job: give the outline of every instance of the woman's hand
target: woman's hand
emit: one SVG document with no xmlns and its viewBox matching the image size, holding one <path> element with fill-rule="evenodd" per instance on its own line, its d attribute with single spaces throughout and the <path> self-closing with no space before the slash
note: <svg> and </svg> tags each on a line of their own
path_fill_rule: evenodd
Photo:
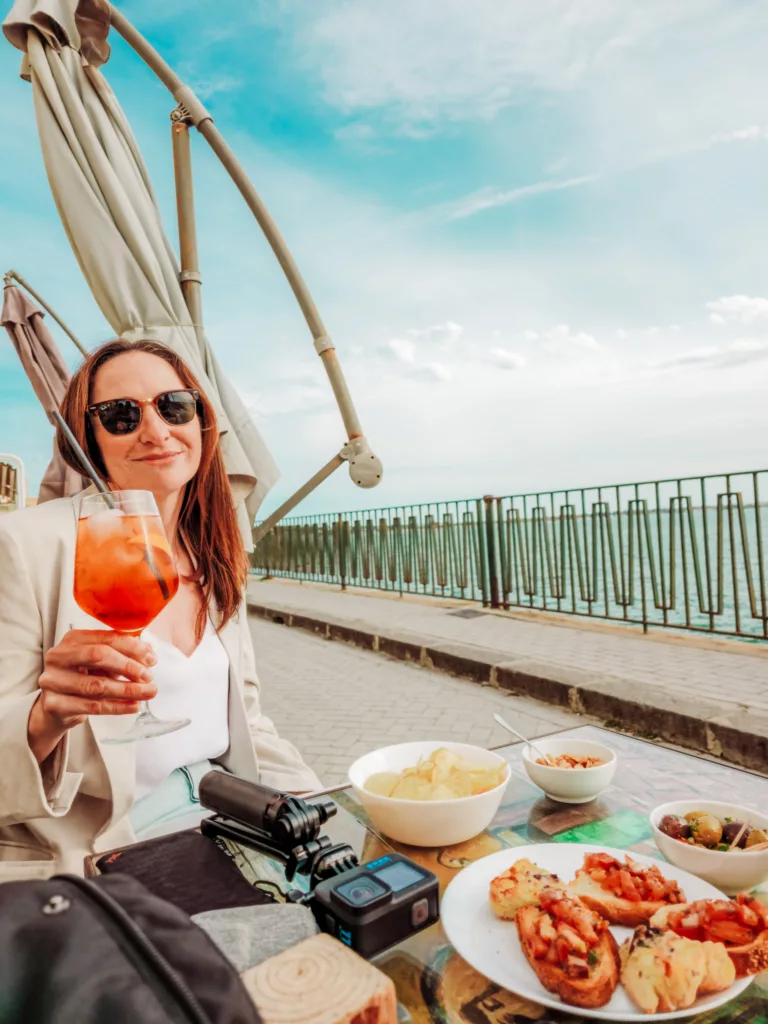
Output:
<svg viewBox="0 0 768 1024">
<path fill-rule="evenodd" d="M 45 656 L 44 670 L 39 679 L 40 695 L 32 708 L 28 723 L 29 747 L 40 764 L 47 758 L 68 730 L 82 723 L 90 715 L 134 714 L 139 710 L 139 702 L 150 699 L 156 694 L 151 668 L 157 660 L 151 646 L 136 637 L 105 630 L 80 630 L 72 629 Z"/>
</svg>

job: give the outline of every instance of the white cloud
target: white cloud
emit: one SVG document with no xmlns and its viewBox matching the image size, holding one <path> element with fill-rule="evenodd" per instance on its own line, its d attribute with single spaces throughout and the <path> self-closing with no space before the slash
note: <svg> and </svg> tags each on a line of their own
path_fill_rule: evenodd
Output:
<svg viewBox="0 0 768 1024">
<path fill-rule="evenodd" d="M 511 204 L 533 196 L 571 189 L 596 181 L 602 176 L 598 174 L 588 174 L 560 181 L 546 180 L 505 191 L 494 191 L 486 188 L 457 202 L 449 216 L 453 220 L 466 218 L 488 209 Z"/>
<path fill-rule="evenodd" d="M 736 322 L 748 324 L 768 319 L 768 298 L 758 297 L 749 297 L 745 295 L 734 295 L 707 302 L 706 307 L 710 312 L 710 320 L 718 325 L 722 325 L 728 322 Z"/>
<path fill-rule="evenodd" d="M 489 361 L 501 369 L 518 370 L 524 368 L 527 364 L 527 360 L 525 356 L 519 353 L 500 348 L 492 348 L 489 352 Z"/>
<path fill-rule="evenodd" d="M 598 172 L 591 172 L 561 180 L 551 180 L 547 179 L 507 190 L 500 190 L 488 187 L 479 190 L 459 200 L 448 209 L 448 217 L 452 220 L 464 219 L 492 208 L 506 206 L 539 195 L 574 189 L 651 165 L 685 157 L 698 152 L 702 152 L 721 144 L 743 141 L 768 140 L 768 128 L 753 126 L 715 135 L 703 141 L 692 141 L 684 146 L 641 154 L 633 161 L 608 168 Z M 601 241 L 598 237 L 591 241 Z"/>
<path fill-rule="evenodd" d="M 422 329 L 418 328 L 412 328 L 408 332 L 412 337 L 419 338 L 429 342 L 434 342 L 441 345 L 450 346 L 457 342 L 464 332 L 464 328 L 460 325 L 451 321 L 446 321 L 443 323 L 431 326 Z"/>
<path fill-rule="evenodd" d="M 601 347 L 597 340 L 591 335 L 583 331 L 572 331 L 567 324 L 561 324 L 544 334 L 544 348 L 554 354 L 564 354 L 582 352 L 597 352 Z"/>
<path fill-rule="evenodd" d="M 238 392 L 251 416 L 257 421 L 262 417 L 295 416 L 306 416 L 332 409 L 335 405 L 332 395 L 329 395 L 327 384 L 315 386 L 295 382 L 286 381 L 272 383 L 267 391 L 246 391 L 238 388 Z"/>
<path fill-rule="evenodd" d="M 616 329 L 616 334 L 617 338 L 621 339 L 625 339 L 629 336 L 627 330 L 623 328 Z"/>
<path fill-rule="evenodd" d="M 244 82 L 241 77 L 237 77 L 227 72 L 206 73 L 202 72 L 191 62 L 181 62 L 178 68 L 178 72 L 187 85 L 194 91 L 200 100 L 204 102 L 218 95 L 237 92 L 243 88 Z"/>
<path fill-rule="evenodd" d="M 451 380 L 453 375 L 449 369 L 442 364 L 435 362 L 431 362 L 416 367 L 412 375 L 415 379 L 431 382 L 446 382 Z"/>
<path fill-rule="evenodd" d="M 452 370 L 442 362 L 430 357 L 437 353 L 444 353 L 450 356 L 455 355 L 454 344 L 463 333 L 463 327 L 450 320 L 424 328 L 411 328 L 406 332 L 409 337 L 394 337 L 378 348 L 379 354 L 394 362 L 400 375 L 413 380 L 429 383 L 449 381 L 452 377 Z"/>
<path fill-rule="evenodd" d="M 707 146 L 712 146 L 737 142 L 746 142 L 764 140 L 768 140 L 768 127 L 763 127 L 756 125 L 752 125 L 747 127 L 729 132 L 713 135 L 708 141 Z"/>
<path fill-rule="evenodd" d="M 414 364 L 416 360 L 415 347 L 411 340 L 403 338 L 392 338 L 387 343 L 383 351 L 387 354 L 392 354 L 395 359 L 405 363 Z"/>
<path fill-rule="evenodd" d="M 533 342 L 537 340 L 539 336 L 537 332 L 531 329 L 527 329 L 523 331 L 523 340 L 527 342 Z"/>
<path fill-rule="evenodd" d="M 738 367 L 768 359 L 768 342 L 752 338 L 737 339 L 723 347 L 709 346 L 684 352 L 674 357 L 657 362 L 654 367 L 663 370 L 672 370 L 697 366 L 706 369 L 725 369 Z"/>
<path fill-rule="evenodd" d="M 290 0 L 279 5 L 261 4 L 265 16 L 290 21 L 303 62 L 319 79 L 326 101 L 346 112 L 386 109 L 405 131 L 444 122 L 491 118 L 514 103 L 522 88 L 564 90 L 582 81 L 620 39 L 627 48 L 656 37 L 664 28 L 700 13 L 691 2 L 673 6 L 664 0 L 645 0 L 644 4 L 628 5 L 610 0 L 583 0 L 575 10 L 571 0 L 508 0 L 501 4 L 496 0 L 443 0 L 436 18 L 433 0 L 358 0 L 354 3 L 317 4 L 315 0 Z"/>
</svg>

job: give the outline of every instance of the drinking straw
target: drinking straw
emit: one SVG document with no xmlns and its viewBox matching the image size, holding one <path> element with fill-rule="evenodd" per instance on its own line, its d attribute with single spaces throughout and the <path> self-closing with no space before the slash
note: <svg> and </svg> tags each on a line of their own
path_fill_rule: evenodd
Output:
<svg viewBox="0 0 768 1024">
<path fill-rule="evenodd" d="M 54 408 L 53 415 L 58 425 L 65 435 L 85 471 L 104 498 L 106 503 L 110 509 L 115 509 L 115 503 L 105 484 L 101 479 L 64 419 L 58 410 Z M 170 592 L 166 580 L 155 562 L 150 546 L 145 549 L 144 556 L 160 587 L 163 596 L 166 601 L 170 599 Z"/>
<path fill-rule="evenodd" d="M 97 473 L 94 467 L 83 450 L 66 422 L 58 410 L 54 408 L 53 415 L 58 425 L 66 437 L 78 458 L 83 469 L 103 496 L 105 501 L 110 509 L 115 509 L 115 504 L 106 486 Z"/>
</svg>

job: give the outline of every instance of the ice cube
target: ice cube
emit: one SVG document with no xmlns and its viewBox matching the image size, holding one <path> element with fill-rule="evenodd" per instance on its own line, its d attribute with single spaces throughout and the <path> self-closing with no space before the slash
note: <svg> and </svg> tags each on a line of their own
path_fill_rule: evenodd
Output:
<svg viewBox="0 0 768 1024">
<path fill-rule="evenodd" d="M 124 517 L 124 512 L 120 509 L 107 509 L 91 515 L 87 517 L 87 533 L 95 540 L 104 539 L 113 534 L 117 525 L 115 521 L 117 517 Z"/>
</svg>

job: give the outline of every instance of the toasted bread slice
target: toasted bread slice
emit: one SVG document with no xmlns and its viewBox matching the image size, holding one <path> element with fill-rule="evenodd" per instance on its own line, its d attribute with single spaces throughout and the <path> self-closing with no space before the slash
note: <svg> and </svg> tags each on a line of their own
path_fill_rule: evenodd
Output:
<svg viewBox="0 0 768 1024">
<path fill-rule="evenodd" d="M 662 931 L 642 924 L 636 929 L 634 937 L 623 945 L 620 951 L 622 983 L 633 1002 L 645 1013 L 665 1013 L 690 1007 L 700 995 L 726 990 L 735 980 L 735 968 L 722 945 L 683 938 L 670 931 Z"/>
<path fill-rule="evenodd" d="M 572 882 L 568 886 L 568 892 L 576 896 L 587 906 L 611 923 L 628 927 L 635 927 L 641 924 L 648 923 L 657 912 L 670 905 L 662 902 L 632 901 L 616 896 L 603 888 L 584 869 L 580 869 Z"/>
<path fill-rule="evenodd" d="M 517 861 L 505 872 L 493 879 L 491 883 L 489 896 L 492 909 L 497 916 L 504 920 L 514 920 L 519 909 L 525 906 L 537 906 L 541 891 L 549 887 L 563 887 L 558 877 L 539 867 L 526 858 Z"/>
<path fill-rule="evenodd" d="M 753 931 L 754 937 L 752 941 L 735 944 L 724 942 L 713 935 L 711 940 L 718 945 L 722 945 L 733 963 L 738 978 L 754 975 L 768 969 L 768 929 L 758 927 Z M 725 902 L 723 901 L 697 901 L 696 903 L 665 907 L 656 912 L 650 922 L 652 928 L 664 930 L 670 929 L 669 917 L 674 912 L 680 912 L 684 915 L 696 913 L 706 902 Z M 702 935 L 707 935 L 706 931 L 702 931 Z"/>
<path fill-rule="evenodd" d="M 564 967 L 536 955 L 537 938 L 540 933 L 540 921 L 545 912 L 534 906 L 525 906 L 518 911 L 516 921 L 522 948 L 528 961 L 543 986 L 549 991 L 555 994 L 566 1004 L 584 1009 L 594 1009 L 606 1005 L 610 1000 L 618 984 L 619 976 L 619 959 L 617 943 L 610 931 L 605 929 L 600 936 L 598 944 L 591 951 L 594 961 L 585 977 L 571 976 Z"/>
<path fill-rule="evenodd" d="M 648 922 L 659 909 L 669 905 L 678 906 L 685 902 L 685 898 L 677 882 L 663 876 L 659 866 L 641 864 L 628 855 L 621 861 L 606 853 L 592 853 L 585 856 L 583 866 L 568 887 L 568 891 L 579 898 L 588 906 L 611 923 L 631 927 Z"/>
</svg>

